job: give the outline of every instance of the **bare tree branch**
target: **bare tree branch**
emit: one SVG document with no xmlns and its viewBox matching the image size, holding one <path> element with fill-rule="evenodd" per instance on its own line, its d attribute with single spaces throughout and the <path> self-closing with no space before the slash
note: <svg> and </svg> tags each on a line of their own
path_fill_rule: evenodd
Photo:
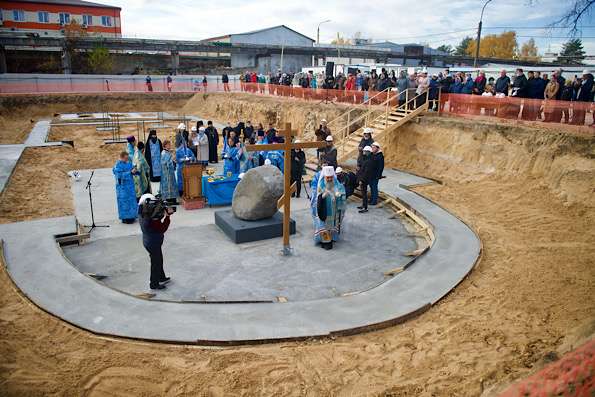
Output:
<svg viewBox="0 0 595 397">
<path fill-rule="evenodd" d="M 575 37 L 581 34 L 580 25 L 582 19 L 590 15 L 592 10 L 593 5 L 595 5 L 595 0 L 575 0 L 569 10 L 559 19 L 549 25 L 551 28 L 556 27 L 561 27 L 568 28 L 571 37 Z"/>
</svg>

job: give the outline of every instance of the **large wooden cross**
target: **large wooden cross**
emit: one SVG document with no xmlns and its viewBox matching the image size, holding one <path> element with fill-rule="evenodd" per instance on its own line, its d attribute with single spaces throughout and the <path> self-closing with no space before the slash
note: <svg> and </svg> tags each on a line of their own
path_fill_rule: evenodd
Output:
<svg viewBox="0 0 595 397">
<path fill-rule="evenodd" d="M 291 192 L 296 188 L 291 183 L 291 149 L 321 148 L 327 144 L 323 141 L 293 143 L 293 137 L 297 136 L 297 131 L 291 129 L 291 123 L 286 123 L 283 130 L 278 131 L 279 135 L 284 137 L 284 143 L 270 144 L 262 144 L 246 145 L 245 149 L 248 151 L 261 151 L 284 150 L 284 194 L 278 201 L 284 207 L 283 216 L 283 255 L 291 255 L 290 240 L 290 212 Z"/>
</svg>

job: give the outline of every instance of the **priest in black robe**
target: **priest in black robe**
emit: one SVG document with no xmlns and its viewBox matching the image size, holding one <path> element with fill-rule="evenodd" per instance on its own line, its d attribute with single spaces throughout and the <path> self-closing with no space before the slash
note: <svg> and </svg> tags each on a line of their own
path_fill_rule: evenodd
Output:
<svg viewBox="0 0 595 397">
<path fill-rule="evenodd" d="M 207 135 L 209 143 L 209 163 L 218 163 L 218 154 L 217 152 L 219 140 L 218 133 L 216 129 L 213 125 L 212 121 L 207 121 L 207 127 L 205 131 Z"/>
</svg>

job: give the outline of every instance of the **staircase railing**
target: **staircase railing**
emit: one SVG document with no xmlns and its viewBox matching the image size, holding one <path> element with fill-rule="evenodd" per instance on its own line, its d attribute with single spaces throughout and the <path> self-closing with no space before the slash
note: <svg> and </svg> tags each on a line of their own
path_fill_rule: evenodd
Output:
<svg viewBox="0 0 595 397">
<path fill-rule="evenodd" d="M 426 89 L 412 98 L 409 98 L 409 89 L 405 89 L 405 101 L 403 104 L 392 107 L 391 108 L 390 103 L 393 98 L 387 98 L 380 106 L 384 106 L 383 113 L 374 118 L 372 122 L 375 123 L 384 121 L 384 129 L 380 132 L 385 132 L 389 127 L 388 123 L 389 119 L 389 116 L 393 111 L 404 110 L 405 114 L 404 119 L 408 120 L 411 113 L 419 114 L 423 111 L 427 111 L 429 104 L 429 90 Z M 338 157 L 343 158 L 347 154 L 351 153 L 352 150 L 347 153 L 345 147 L 349 140 L 349 132 L 345 135 L 343 135 L 338 148 Z M 424 103 L 417 106 L 415 105 L 420 97 L 425 96 Z M 369 116 L 372 112 L 370 111 L 359 117 L 358 119 Z M 400 97 L 402 91 L 397 93 L 396 99 Z M 367 118 L 365 124 L 366 126 L 370 125 Z M 414 105 L 412 108 L 409 106 L 412 102 Z"/>
<path fill-rule="evenodd" d="M 346 125 L 339 130 L 339 134 L 332 133 L 333 135 L 341 140 L 337 148 L 339 153 L 345 154 L 345 146 L 348 140 L 352 126 L 363 121 L 365 127 L 378 120 L 379 116 L 384 115 L 386 124 L 388 120 L 388 116 L 391 111 L 391 103 L 394 99 L 398 99 L 403 92 L 408 90 L 400 91 L 391 91 L 390 87 L 388 89 L 379 93 L 385 95 L 383 102 L 373 107 L 368 102 L 368 110 L 364 113 L 351 120 L 350 115 L 351 114 L 347 113 L 348 119 Z M 373 98 L 380 97 L 377 93 Z"/>
<path fill-rule="evenodd" d="M 350 129 L 354 124 L 363 120 L 362 115 L 354 117 L 353 112 L 360 111 L 363 107 L 368 109 L 364 114 L 365 115 L 375 112 L 379 108 L 391 97 L 390 87 L 384 90 L 377 93 L 362 103 L 354 106 L 342 114 L 327 123 L 333 134 L 333 137 L 342 139 L 349 134 Z M 378 102 L 379 100 L 383 101 L 377 105 L 373 105 L 374 102 Z"/>
</svg>

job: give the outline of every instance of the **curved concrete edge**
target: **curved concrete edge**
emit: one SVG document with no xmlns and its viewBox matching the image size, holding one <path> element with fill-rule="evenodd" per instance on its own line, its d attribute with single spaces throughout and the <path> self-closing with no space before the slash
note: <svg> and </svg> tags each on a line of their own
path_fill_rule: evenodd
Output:
<svg viewBox="0 0 595 397">
<path fill-rule="evenodd" d="M 435 244 L 404 271 L 376 288 L 354 295 L 324 300 L 280 303 L 199 305 L 139 299 L 105 287 L 81 273 L 63 258 L 54 236 L 77 232 L 74 216 L 0 225 L 0 236 L 5 242 L 5 263 L 9 275 L 25 296 L 42 309 L 78 327 L 99 334 L 154 341 L 224 345 L 271 342 L 349 334 L 386 327 L 406 320 L 428 309 L 460 283 L 474 266 L 481 252 L 481 243 L 475 233 L 463 222 L 429 200 L 398 185 L 388 170 L 386 179 L 381 180 L 381 190 L 413 209 L 432 225 L 435 236 Z"/>
</svg>

